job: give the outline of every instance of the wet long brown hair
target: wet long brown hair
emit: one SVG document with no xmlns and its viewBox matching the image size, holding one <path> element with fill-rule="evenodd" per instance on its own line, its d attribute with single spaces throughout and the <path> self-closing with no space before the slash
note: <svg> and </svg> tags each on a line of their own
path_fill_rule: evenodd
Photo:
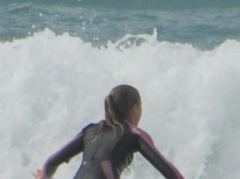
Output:
<svg viewBox="0 0 240 179">
<path fill-rule="evenodd" d="M 118 126 L 122 129 L 122 122 L 127 119 L 129 112 L 134 105 L 141 105 L 141 98 L 139 93 L 137 89 L 131 86 L 127 85 L 120 85 L 113 88 L 110 93 L 105 99 L 105 112 L 106 124 L 114 127 Z"/>
</svg>

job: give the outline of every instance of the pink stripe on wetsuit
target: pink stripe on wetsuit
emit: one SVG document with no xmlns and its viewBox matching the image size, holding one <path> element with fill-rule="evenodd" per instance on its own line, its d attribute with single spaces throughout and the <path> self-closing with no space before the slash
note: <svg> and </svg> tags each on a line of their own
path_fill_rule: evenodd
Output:
<svg viewBox="0 0 240 179">
<path fill-rule="evenodd" d="M 139 148 L 140 152 L 159 170 L 164 176 L 170 179 L 184 179 L 184 178 L 178 170 L 168 161 L 167 161 L 157 149 L 154 145 L 152 138 L 146 132 L 141 129 L 136 127 L 130 126 L 131 127 L 131 131 L 141 137 L 142 140 L 144 141 L 150 149 L 147 150 L 152 150 L 152 151 L 154 154 L 154 156 L 150 157 L 145 154 L 144 153 L 141 148 L 140 146 Z M 153 158 L 154 158 L 158 159 L 157 163 L 155 163 L 153 162 Z M 148 155 L 151 153 L 149 151 Z M 166 171 L 167 170 L 169 171 Z"/>
</svg>

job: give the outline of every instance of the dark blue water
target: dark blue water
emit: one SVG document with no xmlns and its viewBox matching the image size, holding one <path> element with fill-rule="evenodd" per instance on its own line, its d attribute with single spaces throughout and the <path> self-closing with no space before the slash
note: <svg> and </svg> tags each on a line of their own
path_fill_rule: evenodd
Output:
<svg viewBox="0 0 240 179">
<path fill-rule="evenodd" d="M 111 0 L 105 1 L 95 1 L 88 0 L 77 1 L 74 0 L 70 1 L 42 1 L 37 3 L 37 1 L 24 1 L 8 3 L 1 2 L 0 7 L 0 41 L 10 41 L 15 39 L 24 38 L 47 28 L 53 31 L 57 34 L 61 34 L 66 32 L 74 36 L 79 36 L 85 41 L 90 42 L 94 45 L 102 45 L 107 43 L 107 41 L 115 41 L 120 39 L 127 34 L 148 34 L 152 33 L 154 28 L 157 29 L 159 41 L 165 41 L 185 43 L 190 43 L 197 47 L 205 49 L 212 48 L 228 39 L 240 40 L 240 8 L 232 6 L 238 5 L 238 1 L 211 1 L 211 3 L 196 1 L 184 1 L 180 3 L 176 1 L 145 1 L 141 0 L 129 1 L 115 1 Z M 203 5 L 208 7 L 201 8 Z"/>
<path fill-rule="evenodd" d="M 42 1 L 36 0 L 3 0 L 3 2 L 5 1 L 9 3 L 10 2 L 32 3 L 39 4 L 43 4 L 47 5 L 54 4 L 69 6 L 75 6 L 96 7 L 108 7 L 113 8 L 134 9 L 174 9 L 185 8 L 183 9 L 190 8 L 207 8 L 211 7 L 218 8 L 233 7 L 240 6 L 240 4 L 239 0 L 210 0 L 212 1 L 206 0 L 146 0 L 120 0 L 122 1 L 116 0 L 40 0 Z"/>
</svg>

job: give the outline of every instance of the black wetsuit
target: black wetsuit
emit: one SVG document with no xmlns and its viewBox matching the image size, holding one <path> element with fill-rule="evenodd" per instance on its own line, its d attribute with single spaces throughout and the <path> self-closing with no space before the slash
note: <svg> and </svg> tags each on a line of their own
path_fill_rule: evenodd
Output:
<svg viewBox="0 0 240 179">
<path fill-rule="evenodd" d="M 68 162 L 72 157 L 81 152 L 83 152 L 83 159 L 80 167 L 74 178 L 75 179 L 119 179 L 122 172 L 133 160 L 133 155 L 135 152 L 139 152 L 168 179 L 183 179 L 183 177 L 177 169 L 161 155 L 159 151 L 154 146 L 151 137 L 144 131 L 127 123 L 123 123 L 123 130 L 119 127 L 114 128 L 107 125 L 102 121 L 96 124 L 91 124 L 84 128 L 75 138 L 47 160 L 44 166 L 44 179 L 51 178 L 58 165 L 64 162 Z"/>
</svg>

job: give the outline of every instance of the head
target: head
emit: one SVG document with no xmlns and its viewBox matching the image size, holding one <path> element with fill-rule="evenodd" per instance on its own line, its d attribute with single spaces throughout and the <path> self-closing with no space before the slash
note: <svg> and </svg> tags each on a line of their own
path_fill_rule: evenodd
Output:
<svg viewBox="0 0 240 179">
<path fill-rule="evenodd" d="M 131 86 L 127 85 L 120 85 L 113 88 L 108 96 L 106 97 L 105 102 L 105 116 L 108 123 L 108 124 L 113 125 L 121 125 L 121 123 L 125 120 L 129 122 L 134 125 L 137 125 L 141 116 L 141 98 L 139 93 L 137 89 Z"/>
</svg>

